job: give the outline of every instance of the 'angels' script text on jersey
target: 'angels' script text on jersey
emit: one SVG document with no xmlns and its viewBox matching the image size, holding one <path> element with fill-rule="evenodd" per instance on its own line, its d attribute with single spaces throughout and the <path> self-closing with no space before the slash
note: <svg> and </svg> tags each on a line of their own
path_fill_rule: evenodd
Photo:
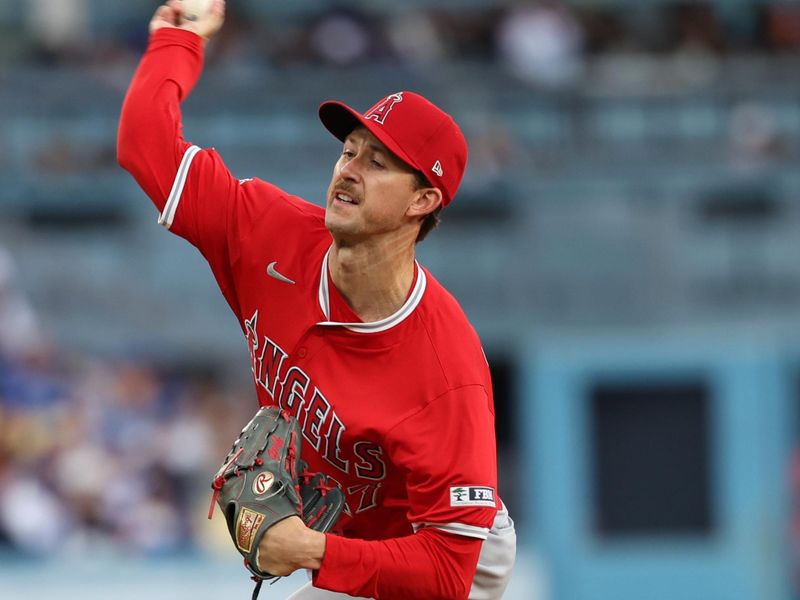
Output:
<svg viewBox="0 0 800 600">
<path fill-rule="evenodd" d="M 287 411 L 298 420 L 305 440 L 329 463 L 348 475 L 352 470 L 361 480 L 380 481 L 385 478 L 386 468 L 382 458 L 385 452 L 379 444 L 362 440 L 354 443 L 350 452 L 342 452 L 342 434 L 347 428 L 323 393 L 313 383 L 309 375 L 296 365 L 287 368 L 288 353 L 266 335 L 259 336 L 257 332 L 258 310 L 252 317 L 244 322 L 251 359 L 251 367 L 256 384 L 263 388 L 279 407 Z M 356 461 L 350 462 L 344 455 L 356 457 Z"/>
</svg>

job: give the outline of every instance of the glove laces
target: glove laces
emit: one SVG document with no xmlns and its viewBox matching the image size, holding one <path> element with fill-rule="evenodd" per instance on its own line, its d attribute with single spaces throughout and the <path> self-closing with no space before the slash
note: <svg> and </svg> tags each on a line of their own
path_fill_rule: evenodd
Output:
<svg viewBox="0 0 800 600">
<path fill-rule="evenodd" d="M 220 491 L 226 482 L 225 473 L 228 467 L 237 460 L 245 448 L 242 447 L 220 468 L 212 483 L 213 492 L 208 514 L 208 520 L 212 519 L 215 505 Z M 237 477 L 238 475 L 238 469 L 237 471 Z"/>
</svg>

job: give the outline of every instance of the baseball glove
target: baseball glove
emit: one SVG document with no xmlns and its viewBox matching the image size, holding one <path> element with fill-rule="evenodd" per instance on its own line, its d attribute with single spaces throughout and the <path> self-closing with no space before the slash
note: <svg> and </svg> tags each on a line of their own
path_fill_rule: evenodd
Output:
<svg viewBox="0 0 800 600">
<path fill-rule="evenodd" d="M 224 513 L 229 532 L 237 549 L 243 555 L 245 565 L 257 583 L 253 596 L 257 597 L 261 582 L 276 577 L 258 569 L 257 553 L 260 541 L 267 530 L 277 522 L 294 515 L 300 516 L 308 527 L 324 533 L 332 528 L 344 508 L 344 495 L 340 488 L 323 473 L 308 473 L 306 465 L 300 458 L 302 434 L 298 422 L 285 411 L 272 406 L 261 408 L 241 432 L 212 482 L 213 495 L 209 515 L 210 519 L 217 503 Z"/>
</svg>

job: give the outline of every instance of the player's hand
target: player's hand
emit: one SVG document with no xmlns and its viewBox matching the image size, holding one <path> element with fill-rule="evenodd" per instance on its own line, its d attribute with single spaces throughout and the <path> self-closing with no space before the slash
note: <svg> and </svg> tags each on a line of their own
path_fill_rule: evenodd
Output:
<svg viewBox="0 0 800 600">
<path fill-rule="evenodd" d="M 324 534 L 307 527 L 299 517 L 294 516 L 285 519 L 270 527 L 261 539 L 258 555 L 258 568 L 263 572 L 267 572 L 276 576 L 288 576 L 299 568 L 319 569 L 324 555 L 326 538 Z"/>
<path fill-rule="evenodd" d="M 150 35 L 161 28 L 173 28 L 186 30 L 195 33 L 207 41 L 221 28 L 225 18 L 225 0 L 214 0 L 211 8 L 208 13 L 195 21 L 185 21 L 182 17 L 182 0 L 169 0 L 165 4 L 159 7 L 154 14 L 149 25 Z"/>
</svg>

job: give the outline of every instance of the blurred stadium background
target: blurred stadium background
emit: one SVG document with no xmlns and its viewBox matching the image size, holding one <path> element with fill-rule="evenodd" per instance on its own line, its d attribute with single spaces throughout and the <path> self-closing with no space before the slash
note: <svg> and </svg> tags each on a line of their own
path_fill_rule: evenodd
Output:
<svg viewBox="0 0 800 600">
<path fill-rule="evenodd" d="M 262 177 L 313 201 L 321 201 L 338 145 L 316 121 L 316 106 L 334 97 L 364 108 L 389 91 L 412 88 L 433 97 L 458 118 L 471 142 L 470 168 L 458 200 L 445 212 L 443 226 L 419 247 L 421 259 L 460 300 L 483 338 L 495 377 L 502 493 L 519 525 L 520 559 L 507 598 L 545 600 L 781 600 L 800 597 L 800 457 L 798 453 L 800 386 L 800 3 L 787 1 L 529 0 L 280 1 L 230 0 L 228 23 L 210 49 L 206 74 L 185 108 L 185 134 L 197 144 L 217 147 L 237 177 Z M 143 47 L 155 0 L 0 0 L 0 597 L 204 599 L 246 597 L 250 585 L 219 524 L 207 525 L 208 480 L 229 441 L 254 408 L 244 343 L 199 254 L 158 227 L 149 201 L 115 162 L 116 121 L 125 89 Z M 275 597 L 295 585 L 297 577 L 272 589 Z"/>
</svg>

